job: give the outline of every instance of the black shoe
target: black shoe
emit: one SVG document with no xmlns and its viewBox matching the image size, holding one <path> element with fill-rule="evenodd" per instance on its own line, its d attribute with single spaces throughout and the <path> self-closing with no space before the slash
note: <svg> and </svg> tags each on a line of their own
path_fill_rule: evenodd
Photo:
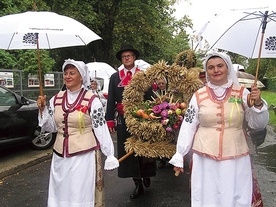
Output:
<svg viewBox="0 0 276 207">
<path fill-rule="evenodd" d="M 165 164 L 166 166 L 166 161 L 162 160 L 161 160 L 158 165 L 159 170 L 160 169 L 164 168 Z"/>
<path fill-rule="evenodd" d="M 143 178 L 143 183 L 146 188 L 150 187 L 151 181 L 149 177 L 145 178 Z"/>
<path fill-rule="evenodd" d="M 143 185 L 142 180 L 143 179 L 134 179 L 135 185 L 136 186 L 133 192 L 130 196 L 130 199 L 133 199 L 138 197 L 144 193 Z"/>
</svg>

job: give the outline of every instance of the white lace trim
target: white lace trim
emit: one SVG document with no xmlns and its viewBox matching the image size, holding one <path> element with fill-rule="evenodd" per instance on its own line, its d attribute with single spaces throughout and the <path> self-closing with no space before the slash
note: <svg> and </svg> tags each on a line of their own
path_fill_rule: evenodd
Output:
<svg viewBox="0 0 276 207">
<path fill-rule="evenodd" d="M 171 164 L 175 166 L 176 167 L 183 168 L 183 161 L 184 161 L 183 157 L 180 153 L 176 152 L 173 156 L 169 162 Z"/>
<path fill-rule="evenodd" d="M 222 96 L 225 92 L 225 90 L 231 87 L 233 83 L 233 81 L 231 80 L 227 80 L 229 81 L 225 84 L 220 86 L 215 85 L 210 82 L 207 83 L 208 87 L 209 87 L 213 90 L 215 95 L 218 96 Z M 223 96 L 222 99 L 224 98 Z"/>
<path fill-rule="evenodd" d="M 118 167 L 119 167 L 119 163 L 117 159 L 113 156 L 108 156 L 105 162 L 104 169 L 107 170 L 112 170 Z"/>
</svg>

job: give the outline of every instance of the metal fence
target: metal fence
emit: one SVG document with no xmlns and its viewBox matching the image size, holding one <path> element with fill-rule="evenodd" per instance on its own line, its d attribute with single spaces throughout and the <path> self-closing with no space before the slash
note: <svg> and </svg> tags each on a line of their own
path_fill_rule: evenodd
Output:
<svg viewBox="0 0 276 207">
<path fill-rule="evenodd" d="M 39 84 L 38 80 L 37 75 L 32 75 L 25 73 L 24 72 L 20 70 L 4 69 L 0 69 L 0 84 L 5 86 L 5 87 L 9 88 L 20 95 L 30 99 L 36 100 L 39 95 L 40 91 L 39 90 Z M 62 88 L 63 84 L 63 73 L 61 72 L 48 72 L 44 77 L 43 92 L 48 98 L 48 100 L 54 95 Z"/>
</svg>

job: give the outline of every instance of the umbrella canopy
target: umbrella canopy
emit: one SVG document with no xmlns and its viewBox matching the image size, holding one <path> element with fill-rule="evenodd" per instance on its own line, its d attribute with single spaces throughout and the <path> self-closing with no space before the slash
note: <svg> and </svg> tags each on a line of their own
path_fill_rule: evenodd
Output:
<svg viewBox="0 0 276 207">
<path fill-rule="evenodd" d="M 145 61 L 141 59 L 137 59 L 139 60 L 135 60 L 135 64 L 139 69 L 143 70 L 147 70 L 151 65 Z"/>
<path fill-rule="evenodd" d="M 238 78 L 238 80 L 241 86 L 245 87 L 246 88 L 251 88 L 252 84 L 254 84 L 255 78 L 256 77 L 251 74 L 241 71 L 237 71 L 236 74 Z M 258 88 L 262 88 L 266 86 L 262 83 L 262 82 L 258 80 L 257 82 L 257 86 Z"/>
<path fill-rule="evenodd" d="M 151 65 L 145 61 L 141 59 L 137 59 L 139 60 L 135 60 L 135 66 L 142 70 L 144 70 L 144 71 L 148 69 Z M 122 65 L 120 65 L 118 69 L 119 70 L 123 69 L 125 67 Z"/>
<path fill-rule="evenodd" d="M 96 34 L 84 25 L 77 21 L 69 17 L 56 14 L 56 13 L 44 11 L 40 12 L 32 11 L 21 13 L 13 14 L 0 17 L 0 48 L 5 50 L 26 49 L 37 49 L 39 82 L 40 90 L 40 95 L 43 95 L 43 84 L 41 72 L 40 57 L 39 49 L 50 49 L 74 46 L 86 45 L 92 41 L 100 39 L 102 38 Z"/>
<path fill-rule="evenodd" d="M 237 64 L 233 64 L 234 70 L 237 71 L 241 71 L 239 70 L 245 71 L 245 69 L 243 65 Z"/>
<path fill-rule="evenodd" d="M 102 62 L 90 62 L 92 63 L 87 63 L 87 65 L 90 75 L 91 78 L 96 77 L 104 78 L 105 77 L 110 78 L 111 75 L 117 71 L 113 68 L 113 67 L 106 63 Z"/>
<path fill-rule="evenodd" d="M 117 71 L 113 68 L 113 67 L 106 63 L 102 62 L 90 62 L 92 63 L 87 63 L 87 65 L 89 72 L 90 78 L 94 78 L 98 80 L 100 83 L 102 88 L 102 92 L 105 94 L 109 93 L 108 92 L 108 88 L 111 75 Z"/>
<path fill-rule="evenodd" d="M 212 20 L 210 20 L 202 34 L 202 36 L 209 44 L 213 48 L 217 48 L 233 52 L 234 53 L 242 55 L 248 58 L 258 58 L 259 53 L 259 49 L 261 49 L 261 58 L 276 58 L 276 38 L 275 34 L 276 28 L 276 13 L 273 11 L 255 11 L 251 12 L 245 11 L 231 11 L 216 15 Z M 263 42 L 262 41 L 262 33 L 264 33 Z M 261 43 L 263 43 L 260 48 Z"/>
<path fill-rule="evenodd" d="M 50 49 L 73 46 L 77 46 L 86 45 L 92 41 L 102 38 L 87 27 L 79 22 L 69 17 L 50 12 L 42 11 L 43 12 L 29 11 L 23 13 L 13 14 L 5 16 L 0 17 L 0 48 L 5 50 L 22 49 L 37 49 L 36 39 L 38 38 L 39 42 L 39 49 Z"/>
</svg>

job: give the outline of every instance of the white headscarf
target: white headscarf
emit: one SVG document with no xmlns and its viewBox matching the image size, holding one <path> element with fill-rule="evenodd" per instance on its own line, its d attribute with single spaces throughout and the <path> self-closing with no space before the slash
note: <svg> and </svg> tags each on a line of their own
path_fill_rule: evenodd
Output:
<svg viewBox="0 0 276 207">
<path fill-rule="evenodd" d="M 83 61 L 76 61 L 72 59 L 66 59 L 62 67 L 62 71 L 64 72 L 64 67 L 65 69 L 66 65 L 70 64 L 75 66 L 78 70 L 82 78 L 84 87 L 87 88 L 89 85 L 90 87 L 90 82 L 89 73 L 88 69 L 86 65 Z"/>
<path fill-rule="evenodd" d="M 97 86 L 97 90 L 100 91 L 101 89 L 101 85 L 99 81 L 95 78 L 91 78 L 90 80 L 90 84 L 93 80 L 93 82 L 96 82 Z"/>
<path fill-rule="evenodd" d="M 232 80 L 236 85 L 240 85 L 240 84 L 237 77 L 236 72 L 233 66 L 232 62 L 230 58 L 226 53 L 222 52 L 213 51 L 209 53 L 208 53 L 204 61 L 203 65 L 205 72 L 206 73 L 207 69 L 207 64 L 208 60 L 212 57 L 217 56 L 223 59 L 226 64 L 228 69 L 228 73 L 227 80 Z M 207 74 L 206 74 L 206 79 L 208 83 L 209 81 Z"/>
</svg>

